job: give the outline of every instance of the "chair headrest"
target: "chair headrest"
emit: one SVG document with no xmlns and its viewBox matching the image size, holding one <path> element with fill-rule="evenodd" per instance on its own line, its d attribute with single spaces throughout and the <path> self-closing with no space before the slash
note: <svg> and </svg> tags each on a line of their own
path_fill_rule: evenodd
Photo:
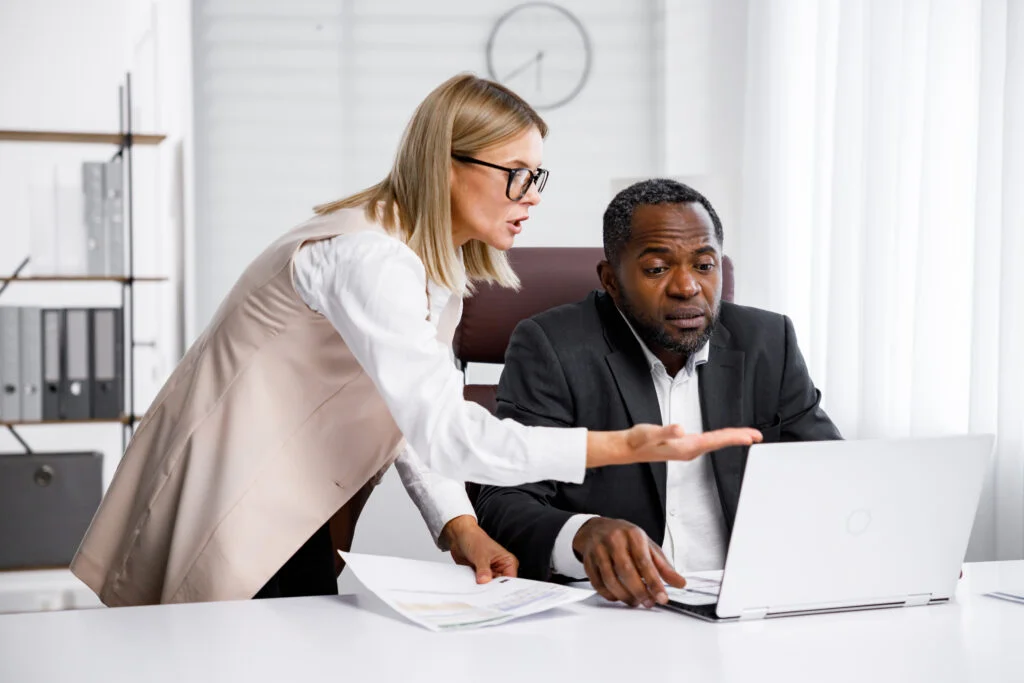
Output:
<svg viewBox="0 0 1024 683">
<path fill-rule="evenodd" d="M 509 250 L 509 259 L 523 286 L 519 292 L 489 284 L 480 284 L 473 295 L 465 300 L 462 318 L 453 340 L 454 355 L 463 362 L 502 363 L 512 331 L 518 322 L 558 305 L 580 301 L 591 291 L 600 288 L 596 265 L 605 257 L 601 247 L 522 247 Z"/>
<path fill-rule="evenodd" d="M 509 250 L 509 260 L 523 287 L 518 292 L 489 284 L 480 284 L 475 294 L 465 300 L 462 318 L 453 338 L 453 352 L 461 362 L 502 363 L 512 331 L 520 321 L 559 305 L 580 301 L 593 290 L 601 287 L 596 267 L 604 257 L 603 247 L 522 247 Z M 722 300 L 732 301 L 734 285 L 732 264 L 728 257 L 724 257 L 722 265 L 723 285 Z"/>
</svg>

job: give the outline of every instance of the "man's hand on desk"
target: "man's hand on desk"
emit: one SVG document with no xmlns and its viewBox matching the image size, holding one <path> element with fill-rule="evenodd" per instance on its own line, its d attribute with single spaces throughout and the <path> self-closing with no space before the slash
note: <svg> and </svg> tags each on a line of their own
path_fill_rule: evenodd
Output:
<svg viewBox="0 0 1024 683">
<path fill-rule="evenodd" d="M 501 576 L 516 577 L 519 563 L 516 557 L 495 541 L 480 527 L 474 517 L 467 515 L 462 515 L 451 520 L 446 524 L 441 533 L 447 540 L 453 560 L 460 565 L 475 568 L 477 583 L 486 583 L 495 577 Z"/>
<path fill-rule="evenodd" d="M 668 599 L 663 587 L 663 582 L 680 589 L 685 586 L 685 579 L 677 573 L 665 557 L 660 547 L 652 541 L 640 527 L 623 520 L 595 517 L 582 524 L 573 541 L 573 549 L 583 562 L 588 577 L 597 592 L 606 599 L 612 601 L 618 600 L 633 606 L 652 607 L 655 602 L 665 604 Z"/>
</svg>

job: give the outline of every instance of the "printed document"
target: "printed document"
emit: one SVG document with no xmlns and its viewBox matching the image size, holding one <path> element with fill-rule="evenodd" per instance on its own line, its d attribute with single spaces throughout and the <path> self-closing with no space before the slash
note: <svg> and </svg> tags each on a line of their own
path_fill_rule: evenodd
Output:
<svg viewBox="0 0 1024 683">
<path fill-rule="evenodd" d="M 444 563 L 341 552 L 347 566 L 361 583 L 404 617 L 433 631 L 444 631 L 497 625 L 515 618 L 541 612 L 580 601 L 592 595 L 595 591 L 517 578 L 497 577 L 487 584 L 477 584 L 474 571 L 468 567 Z"/>
</svg>

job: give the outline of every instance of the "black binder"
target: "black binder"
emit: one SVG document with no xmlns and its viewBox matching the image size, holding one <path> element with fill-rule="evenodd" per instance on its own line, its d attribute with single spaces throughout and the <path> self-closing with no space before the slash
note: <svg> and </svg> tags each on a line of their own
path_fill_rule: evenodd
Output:
<svg viewBox="0 0 1024 683">
<path fill-rule="evenodd" d="M 62 309 L 42 309 L 41 314 L 41 337 L 43 349 L 42 360 L 43 374 L 42 420 L 58 420 L 62 418 L 61 403 L 61 387 L 63 375 L 62 360 L 64 313 Z"/>
<path fill-rule="evenodd" d="M 90 368 L 91 363 L 90 310 L 84 309 L 65 309 L 63 374 L 61 384 L 61 414 L 64 419 L 75 420 L 89 419 L 92 415 L 91 406 L 92 384 Z"/>
<path fill-rule="evenodd" d="M 124 396 L 124 375 L 122 313 L 120 308 L 98 308 L 91 310 L 90 326 L 92 394 L 92 417 L 99 419 L 117 419 L 123 414 Z"/>
</svg>

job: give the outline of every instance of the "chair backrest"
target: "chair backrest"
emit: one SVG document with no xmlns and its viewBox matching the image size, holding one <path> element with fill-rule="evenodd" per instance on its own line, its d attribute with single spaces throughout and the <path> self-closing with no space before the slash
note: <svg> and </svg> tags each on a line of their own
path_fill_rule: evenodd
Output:
<svg viewBox="0 0 1024 683">
<path fill-rule="evenodd" d="M 601 247 L 562 247 L 540 248 L 523 247 L 509 250 L 509 261 L 523 284 L 519 292 L 487 284 L 480 285 L 474 295 L 465 300 L 462 318 L 453 338 L 454 355 L 464 367 L 467 362 L 502 363 L 512 331 L 520 321 L 558 305 L 580 301 L 591 291 L 600 288 L 596 267 L 605 256 Z M 496 408 L 496 385 L 465 385 L 464 398 L 476 402 L 494 412 Z M 734 284 L 731 261 L 726 256 L 723 260 L 723 300 L 732 301 Z"/>
</svg>

